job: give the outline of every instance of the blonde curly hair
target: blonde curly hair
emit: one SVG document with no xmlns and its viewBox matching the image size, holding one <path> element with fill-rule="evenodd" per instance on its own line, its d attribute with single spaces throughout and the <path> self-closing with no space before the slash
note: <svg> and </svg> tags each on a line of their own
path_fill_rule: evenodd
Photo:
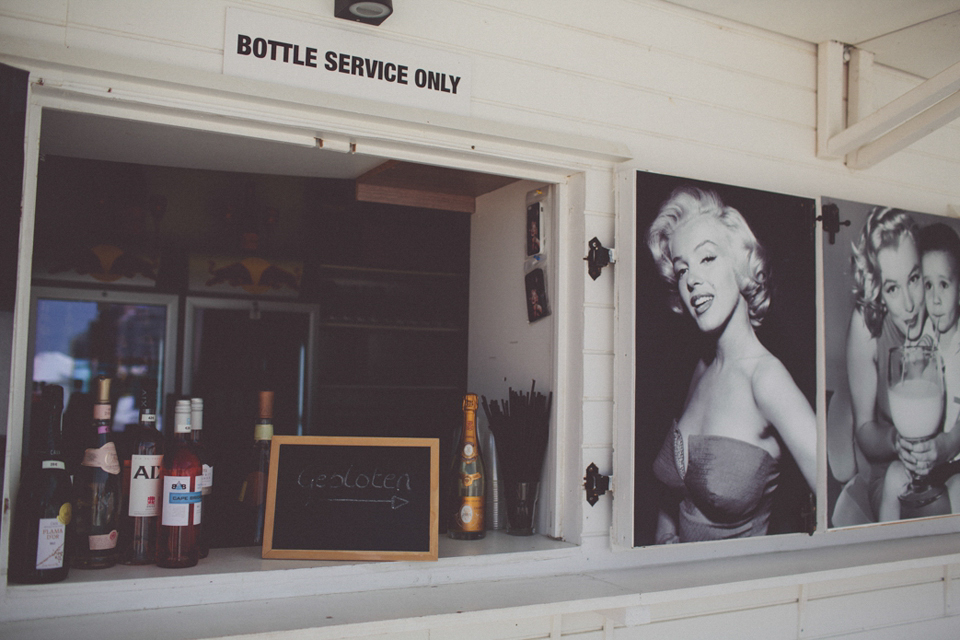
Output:
<svg viewBox="0 0 960 640">
<path fill-rule="evenodd" d="M 733 207 L 725 206 L 716 192 L 689 186 L 683 186 L 676 189 L 662 205 L 647 234 L 647 245 L 663 279 L 670 285 L 670 309 L 679 314 L 683 314 L 685 310 L 681 300 L 670 250 L 670 243 L 675 230 L 685 222 L 697 216 L 706 215 L 714 217 L 728 231 L 727 236 L 736 264 L 736 272 L 739 289 L 747 303 L 749 318 L 752 326 L 759 327 L 770 306 L 769 269 L 764 251 L 741 213 Z"/>
<path fill-rule="evenodd" d="M 918 237 L 918 227 L 911 217 L 903 210 L 886 207 L 874 207 L 869 212 L 858 239 L 852 245 L 851 262 L 854 280 L 853 293 L 855 306 L 862 314 L 867 327 L 873 337 L 880 335 L 886 308 L 881 297 L 881 288 L 882 276 L 878 259 L 881 249 L 898 247 L 904 236 L 910 236 L 916 244 Z"/>
</svg>

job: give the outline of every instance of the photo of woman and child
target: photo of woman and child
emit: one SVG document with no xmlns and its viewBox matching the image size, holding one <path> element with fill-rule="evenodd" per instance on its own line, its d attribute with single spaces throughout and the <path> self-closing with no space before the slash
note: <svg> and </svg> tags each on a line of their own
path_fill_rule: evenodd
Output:
<svg viewBox="0 0 960 640">
<path fill-rule="evenodd" d="M 823 207 L 837 206 L 841 220 L 850 220 L 854 236 L 841 233 L 836 245 L 824 245 L 825 301 L 828 409 L 827 422 L 829 525 L 838 527 L 960 512 L 960 474 L 960 434 L 960 330 L 960 220 L 853 202 L 824 198 Z M 906 398 L 913 409 L 904 413 L 891 408 L 896 372 L 890 373 L 903 351 L 931 351 L 939 387 L 930 401 L 933 433 L 918 437 L 912 431 L 925 406 L 920 396 Z M 912 479 L 931 487 L 918 501 Z"/>
<path fill-rule="evenodd" d="M 812 530 L 816 481 L 815 352 L 814 201 L 785 195 L 639 172 L 637 190 L 638 245 L 637 288 L 636 475 L 635 544 L 640 545 L 716 540 Z"/>
</svg>

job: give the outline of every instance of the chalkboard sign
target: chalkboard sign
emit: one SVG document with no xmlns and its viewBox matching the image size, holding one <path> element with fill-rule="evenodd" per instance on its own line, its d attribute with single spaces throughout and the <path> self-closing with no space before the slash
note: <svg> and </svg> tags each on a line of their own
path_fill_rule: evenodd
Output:
<svg viewBox="0 0 960 640">
<path fill-rule="evenodd" d="M 436 560 L 438 556 L 437 532 L 439 493 L 439 440 L 423 438 L 377 438 L 298 436 L 273 436 L 263 547 L 263 558 L 345 560 Z"/>
</svg>

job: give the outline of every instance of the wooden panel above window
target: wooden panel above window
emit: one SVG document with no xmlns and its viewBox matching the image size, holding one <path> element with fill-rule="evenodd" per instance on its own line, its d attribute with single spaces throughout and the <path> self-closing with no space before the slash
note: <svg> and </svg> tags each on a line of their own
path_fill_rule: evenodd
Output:
<svg viewBox="0 0 960 640">
<path fill-rule="evenodd" d="M 362 175 L 356 179 L 356 197 L 358 201 L 374 202 L 464 212 L 471 213 L 475 212 L 475 198 L 517 181 L 515 178 L 392 160 L 384 163 Z"/>
</svg>

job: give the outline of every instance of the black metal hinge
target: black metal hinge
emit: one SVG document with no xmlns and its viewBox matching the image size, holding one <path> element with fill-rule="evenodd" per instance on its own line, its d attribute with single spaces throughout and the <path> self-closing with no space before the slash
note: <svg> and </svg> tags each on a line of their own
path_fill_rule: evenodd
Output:
<svg viewBox="0 0 960 640">
<path fill-rule="evenodd" d="M 598 501 L 600 496 L 606 493 L 609 489 L 610 481 L 610 477 L 599 474 L 599 469 L 594 463 L 590 463 L 586 469 L 586 474 L 584 478 L 584 485 L 586 492 L 586 500 L 593 507 Z"/>
<path fill-rule="evenodd" d="M 823 231 L 829 234 L 829 242 L 832 246 L 835 242 L 835 237 L 840 231 L 840 226 L 850 226 L 851 222 L 847 220 L 841 222 L 840 219 L 839 207 L 835 204 L 829 203 L 822 206 L 822 215 L 815 219 L 822 222 Z"/>
</svg>

